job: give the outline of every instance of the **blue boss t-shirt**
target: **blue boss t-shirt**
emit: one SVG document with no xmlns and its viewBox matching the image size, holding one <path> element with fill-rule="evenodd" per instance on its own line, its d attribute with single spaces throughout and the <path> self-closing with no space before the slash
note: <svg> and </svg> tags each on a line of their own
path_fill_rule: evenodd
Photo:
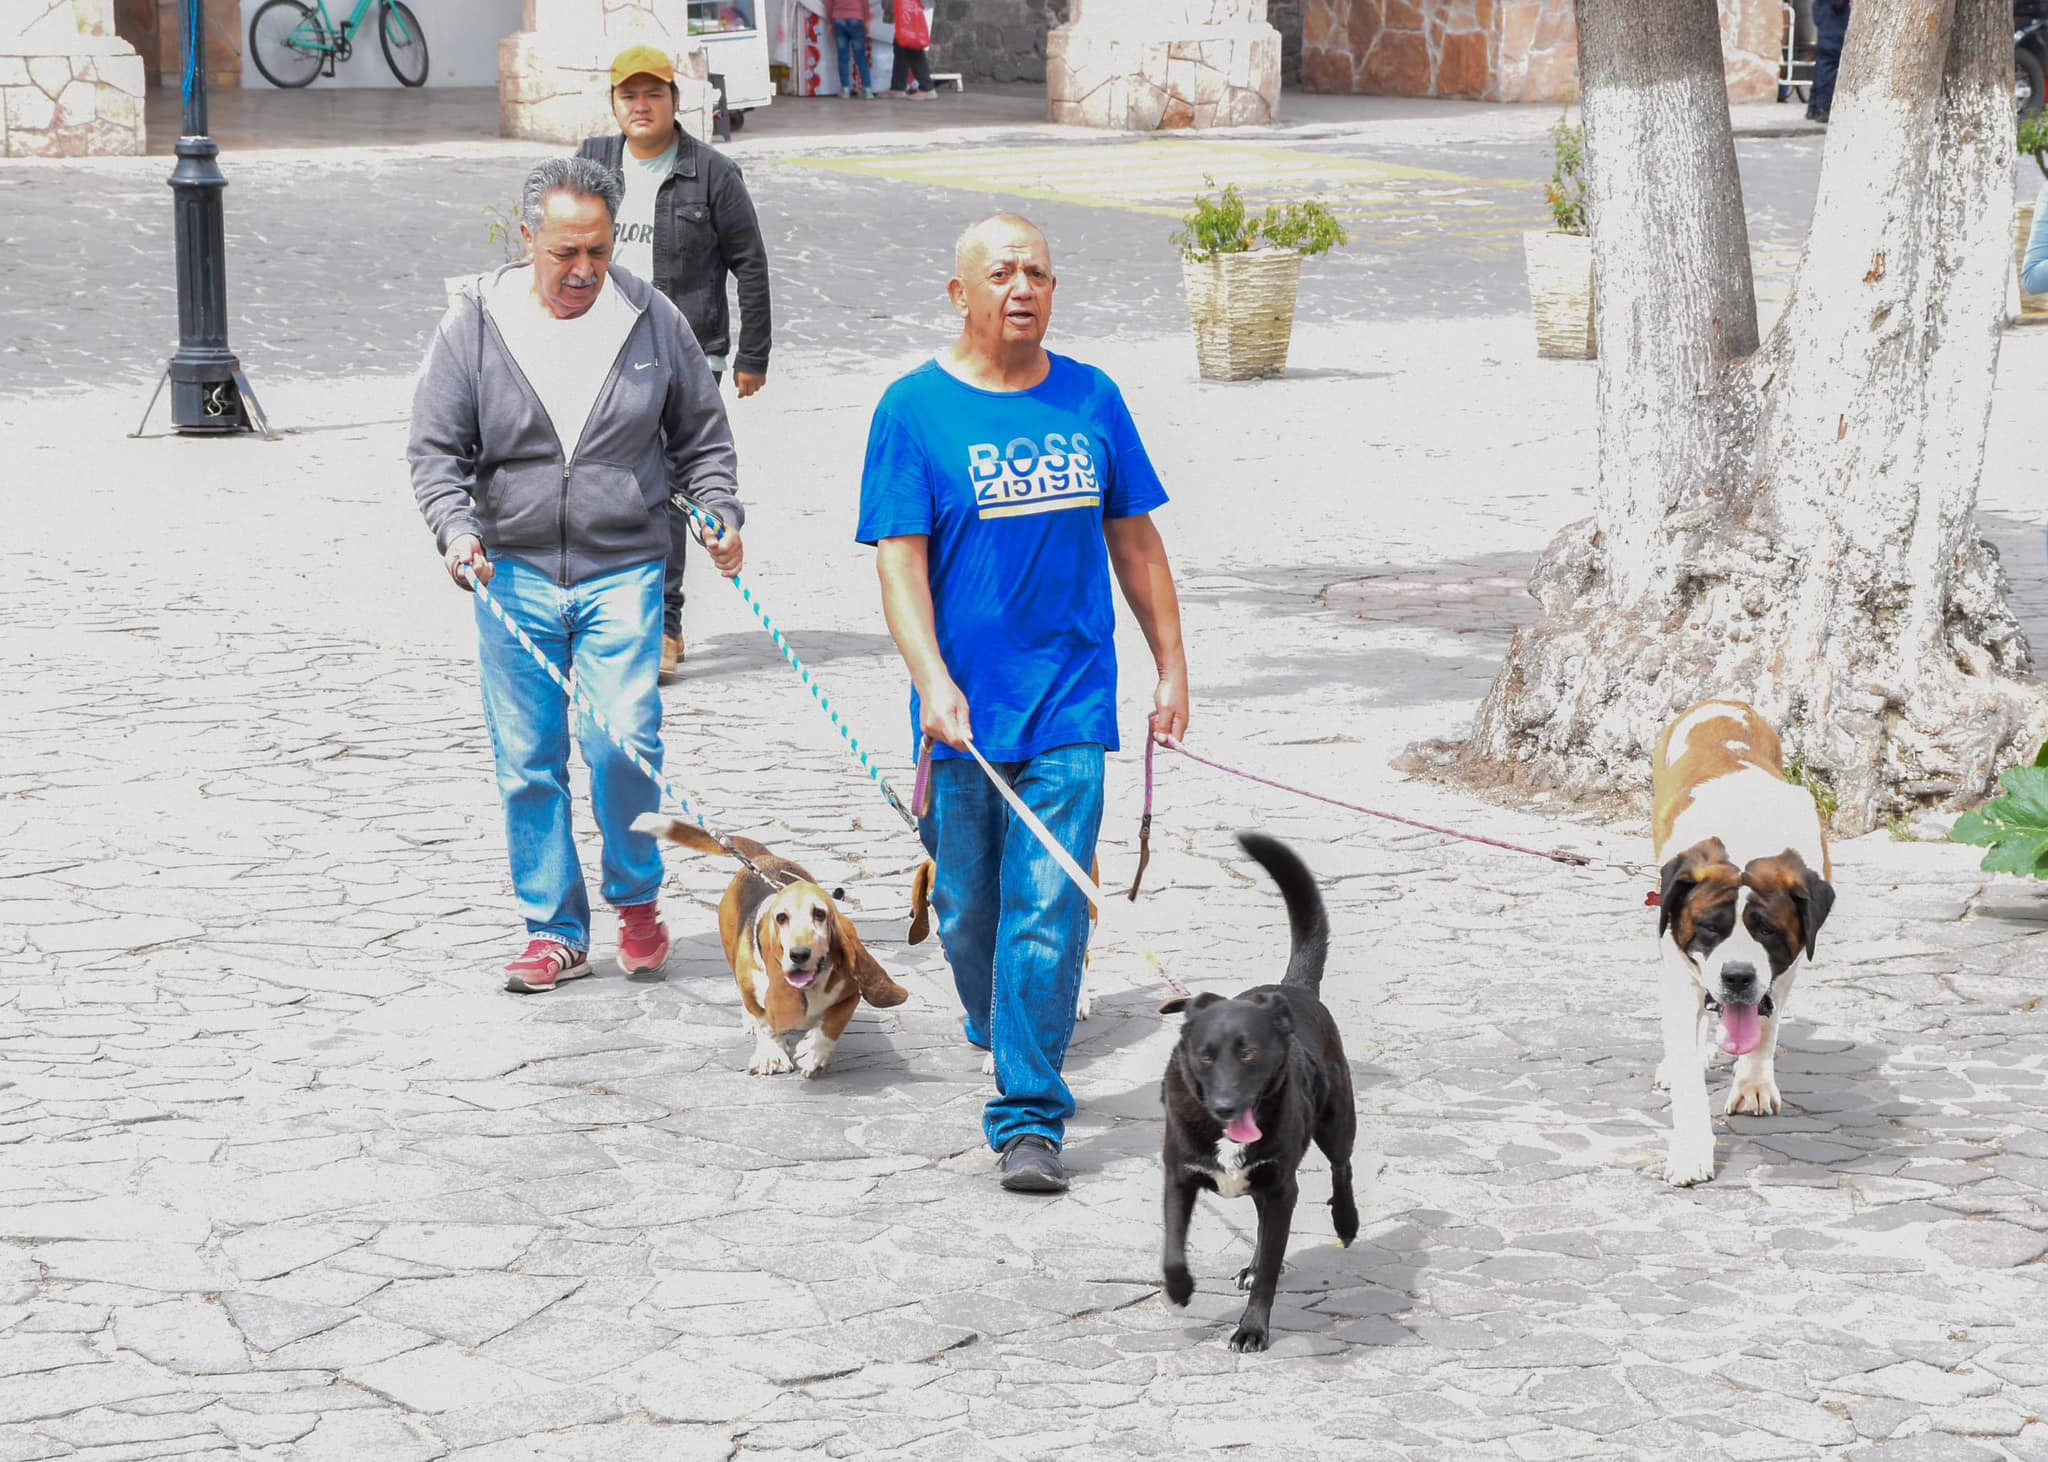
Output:
<svg viewBox="0 0 2048 1462">
<path fill-rule="evenodd" d="M 1091 742 L 1117 749 L 1114 613 L 1103 521 L 1146 514 L 1168 501 L 1120 392 L 1104 372 L 1052 353 L 1048 377 L 1029 391 L 1000 393 L 973 388 L 931 361 L 893 384 L 875 410 L 864 468 L 857 539 L 867 545 L 888 537 L 929 535 L 929 577 L 939 645 L 949 672 L 967 697 L 976 743 L 991 761 L 1021 761 L 1062 745 Z M 914 746 L 921 732 L 915 690 L 910 703 Z M 934 745 L 940 758 L 963 754 Z"/>
</svg>

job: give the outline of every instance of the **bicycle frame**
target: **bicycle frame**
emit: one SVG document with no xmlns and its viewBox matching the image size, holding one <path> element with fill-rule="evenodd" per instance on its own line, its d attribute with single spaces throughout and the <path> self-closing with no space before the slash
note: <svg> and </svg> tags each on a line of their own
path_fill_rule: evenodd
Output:
<svg viewBox="0 0 2048 1462">
<path fill-rule="evenodd" d="M 332 19 L 325 0 L 309 0 L 317 14 L 313 32 L 309 34 L 302 24 L 286 41 L 293 48 L 324 54 L 330 78 L 337 59 L 348 59 L 355 33 L 361 29 L 375 0 L 356 0 L 352 12 L 338 26 Z M 390 19 L 403 31 L 405 27 L 404 17 L 394 10 Z"/>
</svg>

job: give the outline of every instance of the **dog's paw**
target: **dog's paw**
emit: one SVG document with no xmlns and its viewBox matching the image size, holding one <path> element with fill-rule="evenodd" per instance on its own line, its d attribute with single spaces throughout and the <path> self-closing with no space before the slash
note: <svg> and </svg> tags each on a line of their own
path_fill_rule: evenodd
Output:
<svg viewBox="0 0 2048 1462">
<path fill-rule="evenodd" d="M 1664 1092 L 1669 1090 L 1669 1082 L 1666 1062 L 1660 1060 L 1654 1071 L 1650 1089 L 1654 1092 Z"/>
<path fill-rule="evenodd" d="M 994 1057 L 992 1051 L 985 1054 L 981 1066 L 981 1071 L 983 1075 L 992 1077 L 995 1073 L 995 1066 Z"/>
<path fill-rule="evenodd" d="M 1710 1136 L 1705 1142 L 1685 1141 L 1673 1141 L 1668 1148 L 1664 1173 L 1665 1181 L 1672 1186 L 1687 1187 L 1711 1181 L 1714 1175 L 1714 1147 Z"/>
<path fill-rule="evenodd" d="M 1764 1073 L 1747 1073 L 1737 1070 L 1724 1109 L 1727 1115 L 1775 1116 L 1781 1112 L 1781 1094 L 1772 1074 Z"/>
<path fill-rule="evenodd" d="M 1240 1322 L 1228 1345 L 1233 1352 L 1258 1352 L 1266 1350 L 1268 1345 L 1268 1332 L 1266 1324 L 1247 1318 Z"/>
<path fill-rule="evenodd" d="M 1092 998 L 1085 977 L 1077 998 L 1076 1013 L 1077 1020 L 1086 1020 L 1090 1018 L 1092 1011 Z"/>
<path fill-rule="evenodd" d="M 827 1069 L 836 1043 L 821 1038 L 814 1031 L 800 1042 L 795 1055 L 795 1069 L 806 1079 L 816 1078 Z"/>
<path fill-rule="evenodd" d="M 1348 1191 L 1335 1194 L 1331 1202 L 1334 1229 L 1342 1245 L 1348 1248 L 1356 1238 L 1359 1227 L 1359 1216 L 1354 1197 Z"/>
<path fill-rule="evenodd" d="M 787 1074 L 796 1069 L 787 1051 L 777 1043 L 762 1043 L 757 1045 L 747 1069 L 751 1075 Z"/>
<path fill-rule="evenodd" d="M 1163 1274 L 1165 1295 L 1169 1302 L 1178 1307 L 1186 1305 L 1194 1292 L 1194 1282 L 1190 1272 L 1184 1264 L 1166 1265 Z"/>
</svg>

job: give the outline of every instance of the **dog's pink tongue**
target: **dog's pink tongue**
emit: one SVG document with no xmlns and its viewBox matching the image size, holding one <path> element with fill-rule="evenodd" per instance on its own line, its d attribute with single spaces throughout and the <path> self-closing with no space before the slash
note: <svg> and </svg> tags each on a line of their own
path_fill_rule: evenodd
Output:
<svg viewBox="0 0 2048 1462">
<path fill-rule="evenodd" d="M 1249 1108 L 1233 1118 L 1225 1127 L 1225 1136 L 1228 1140 L 1239 1143 L 1250 1143 L 1258 1140 L 1262 1135 L 1254 1114 Z"/>
<path fill-rule="evenodd" d="M 1745 1055 L 1755 1050 L 1761 1044 L 1761 1019 L 1758 1007 L 1753 1005 L 1726 1005 L 1721 1008 L 1723 1050 L 1730 1055 Z"/>
</svg>

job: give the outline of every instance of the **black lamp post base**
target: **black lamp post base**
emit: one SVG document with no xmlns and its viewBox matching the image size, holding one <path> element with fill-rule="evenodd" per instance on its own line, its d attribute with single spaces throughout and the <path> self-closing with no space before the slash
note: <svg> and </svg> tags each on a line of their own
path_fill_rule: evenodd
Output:
<svg viewBox="0 0 2048 1462">
<path fill-rule="evenodd" d="M 132 437 L 140 437 L 167 381 L 172 387 L 172 424 L 180 434 L 215 435 L 246 431 L 256 432 L 267 440 L 278 441 L 247 378 L 232 356 L 224 363 L 210 362 L 196 368 L 174 358 L 158 382 Z"/>
</svg>

